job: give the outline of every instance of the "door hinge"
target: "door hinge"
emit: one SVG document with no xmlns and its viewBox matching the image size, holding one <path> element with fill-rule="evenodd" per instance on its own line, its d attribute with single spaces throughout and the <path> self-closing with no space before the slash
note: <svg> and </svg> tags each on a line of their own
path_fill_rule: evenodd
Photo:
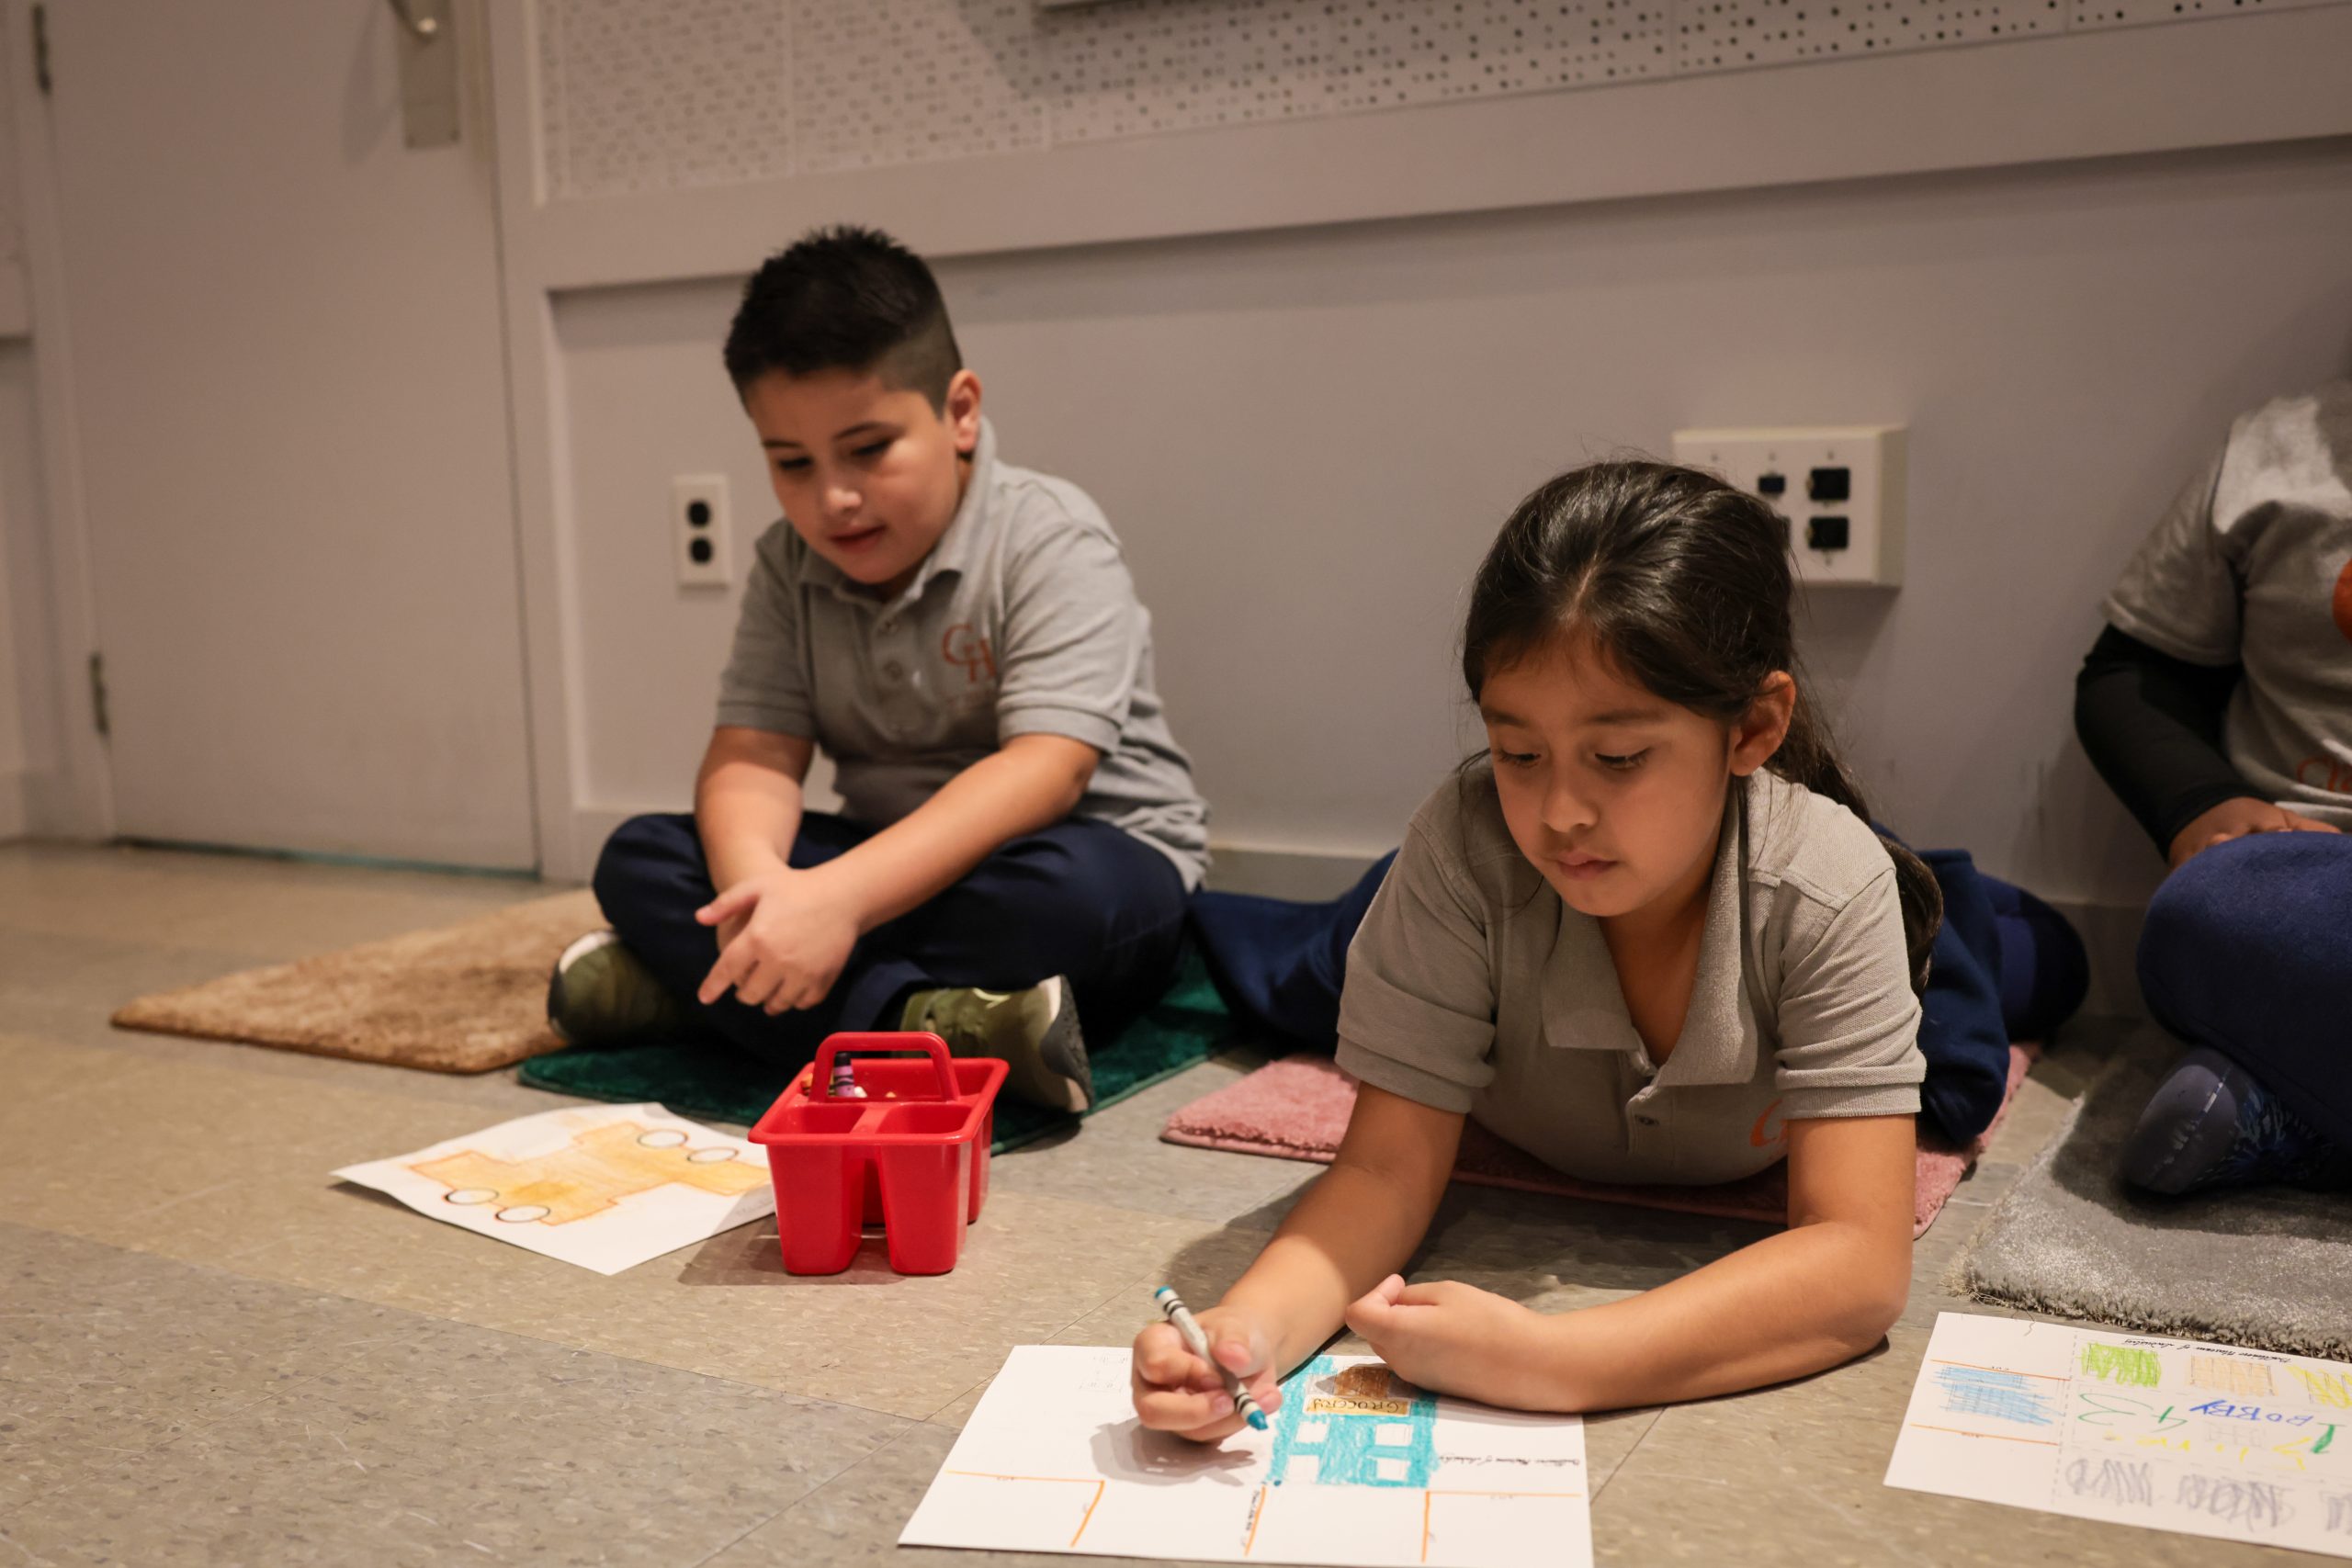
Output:
<svg viewBox="0 0 2352 1568">
<path fill-rule="evenodd" d="M 44 96 L 51 95 L 52 85 L 49 37 L 45 4 L 35 4 L 31 9 L 32 46 L 37 85 Z"/>
<path fill-rule="evenodd" d="M 102 738 L 110 736 L 110 721 L 102 653 L 92 652 L 88 660 L 93 720 L 96 733 Z"/>
</svg>

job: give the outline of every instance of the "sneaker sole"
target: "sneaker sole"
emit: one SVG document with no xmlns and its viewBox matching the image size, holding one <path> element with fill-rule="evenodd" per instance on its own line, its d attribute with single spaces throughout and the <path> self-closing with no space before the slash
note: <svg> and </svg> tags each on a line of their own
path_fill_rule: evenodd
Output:
<svg viewBox="0 0 2352 1568">
<path fill-rule="evenodd" d="M 1038 1055 L 1043 1065 L 1068 1086 L 1068 1110 L 1075 1114 L 1091 1109 L 1095 1099 L 1090 1061 L 1074 1001 L 1066 980 L 1057 977 L 1044 983 L 1050 987 L 1056 1010 L 1038 1045 Z"/>
<path fill-rule="evenodd" d="M 559 956 L 550 972 L 545 1010 L 550 1031 L 568 1045 L 579 1043 L 560 1020 L 565 1010 L 564 976 L 567 970 L 582 957 L 618 940 L 617 934 L 607 928 L 586 933 L 568 945 Z"/>
<path fill-rule="evenodd" d="M 1093 1104 L 1091 1070 L 1066 982 L 1057 977 L 1040 983 L 1052 1010 L 1044 1029 L 1034 1040 L 1020 1036 L 986 1050 L 1007 1062 L 1009 1069 L 1004 1089 L 1015 1097 L 1047 1109 L 1071 1114 L 1082 1113 Z"/>
</svg>

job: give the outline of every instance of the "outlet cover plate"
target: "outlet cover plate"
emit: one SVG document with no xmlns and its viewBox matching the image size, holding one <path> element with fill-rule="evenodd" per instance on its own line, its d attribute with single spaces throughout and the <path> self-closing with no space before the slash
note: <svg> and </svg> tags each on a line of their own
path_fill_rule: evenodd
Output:
<svg viewBox="0 0 2352 1568">
<path fill-rule="evenodd" d="M 1791 521 L 1791 553 L 1801 582 L 1813 585 L 1899 586 L 1903 570 L 1906 475 L 1906 427 L 1895 425 L 1724 428 L 1675 431 L 1671 441 L 1676 462 L 1718 473 L 1730 483 L 1764 500 Z M 1821 550 L 1808 541 L 1814 518 L 1847 519 L 1847 542 L 1843 548 Z M 1815 468 L 1847 471 L 1848 493 L 1842 498 L 1815 499 L 1809 480 Z M 1760 487 L 1772 475 L 1781 476 L 1784 488 L 1776 495 Z"/>
<path fill-rule="evenodd" d="M 686 588 L 726 587 L 731 582 L 729 494 L 727 478 L 721 474 L 681 475 L 672 480 L 670 516 L 673 540 L 677 584 Z M 695 522 L 697 505 L 704 508 L 702 523 Z"/>
</svg>

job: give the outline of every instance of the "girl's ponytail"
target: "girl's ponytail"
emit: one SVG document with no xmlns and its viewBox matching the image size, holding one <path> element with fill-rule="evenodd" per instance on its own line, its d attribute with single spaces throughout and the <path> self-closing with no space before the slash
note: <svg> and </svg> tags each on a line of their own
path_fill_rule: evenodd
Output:
<svg viewBox="0 0 2352 1568">
<path fill-rule="evenodd" d="M 1774 773 L 1849 808 L 1874 829 L 1894 864 L 1913 988 L 1924 993 L 1930 968 L 1929 952 L 1942 919 L 1941 889 L 1926 863 L 1907 847 L 1878 827 L 1855 780 L 1837 754 L 1801 683 L 1787 735 L 1767 766 Z"/>
</svg>

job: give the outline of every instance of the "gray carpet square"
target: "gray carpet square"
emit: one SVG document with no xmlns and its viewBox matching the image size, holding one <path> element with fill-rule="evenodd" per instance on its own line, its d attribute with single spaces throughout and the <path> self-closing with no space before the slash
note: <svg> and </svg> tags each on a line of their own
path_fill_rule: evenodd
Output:
<svg viewBox="0 0 2352 1568">
<path fill-rule="evenodd" d="M 2154 1087 L 2182 1049 L 2152 1026 L 2132 1034 L 2079 1103 L 2071 1126 L 2045 1150 L 1993 1213 L 1955 1269 L 1954 1289 L 1980 1300 L 2147 1331 L 2338 1359 L 2352 1359 L 2352 1193 L 2322 1194 L 2276 1187 L 2235 1190 L 2166 1201 L 2136 1193 L 2115 1175 L 2121 1148 Z"/>
</svg>

